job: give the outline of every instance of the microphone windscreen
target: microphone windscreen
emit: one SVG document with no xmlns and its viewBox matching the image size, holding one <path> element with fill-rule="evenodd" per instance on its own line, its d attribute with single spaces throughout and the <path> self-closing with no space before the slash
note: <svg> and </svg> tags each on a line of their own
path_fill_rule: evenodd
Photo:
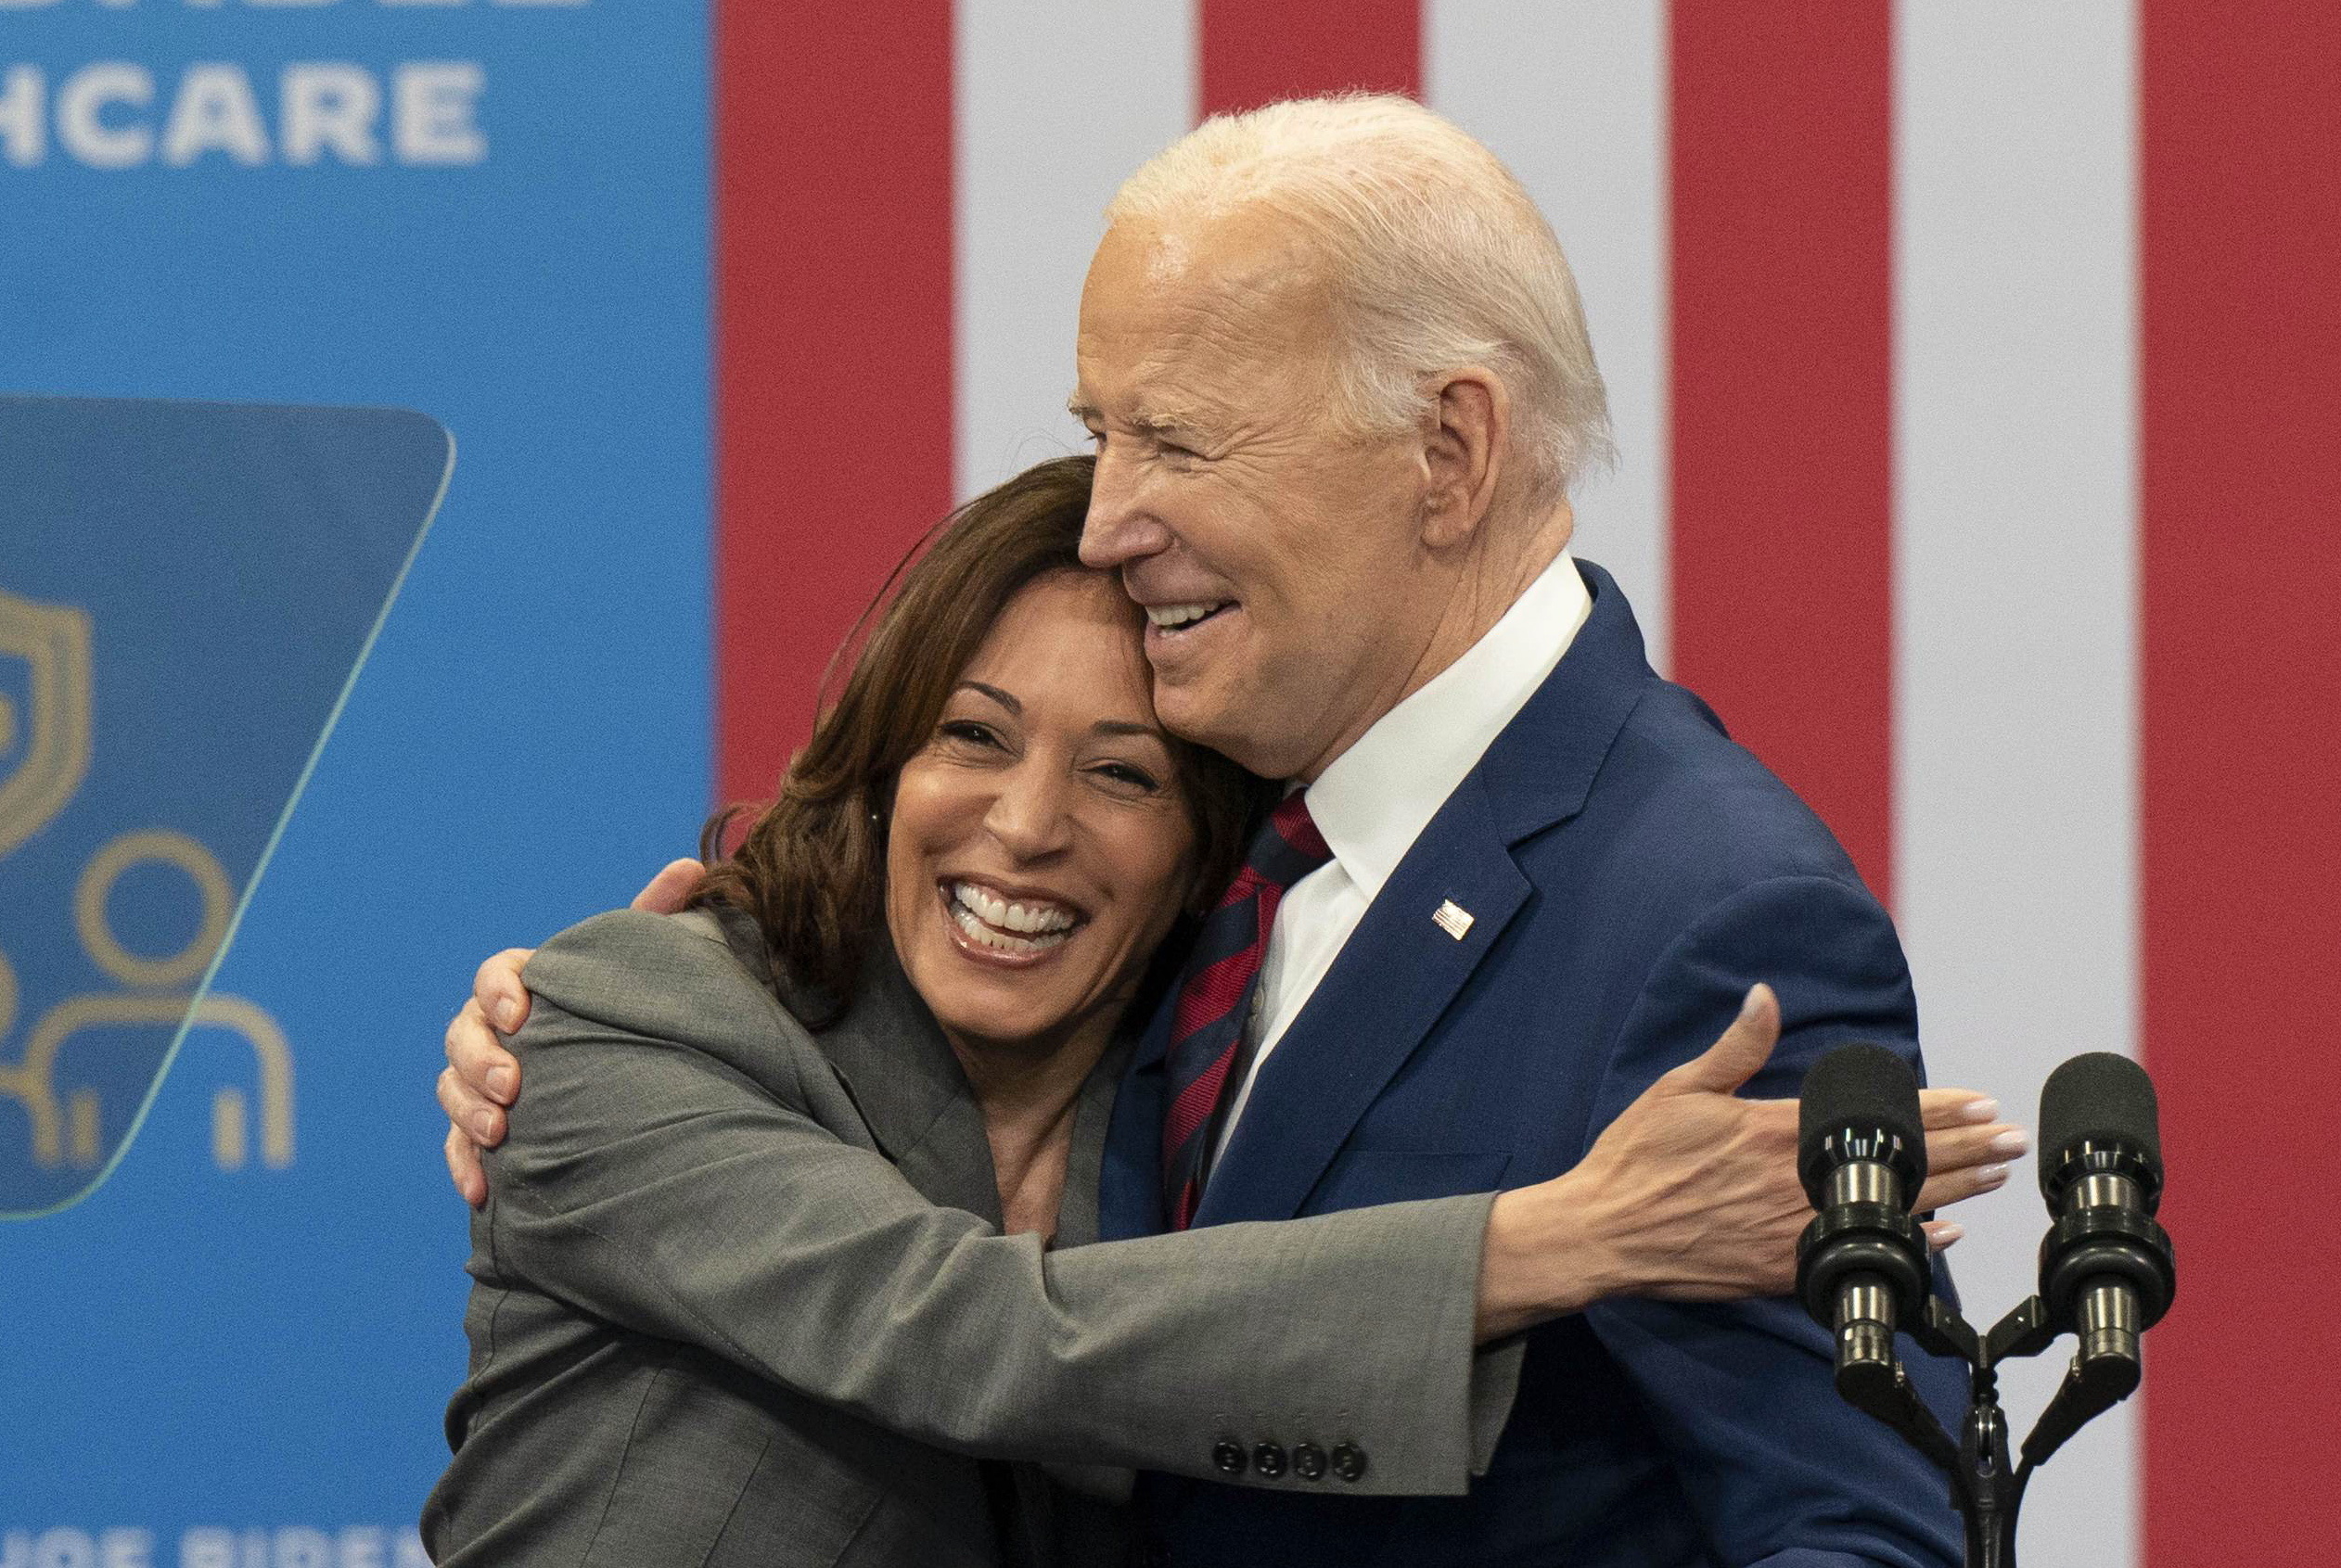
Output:
<svg viewBox="0 0 2341 1568">
<path fill-rule="evenodd" d="M 1821 1058 L 1807 1073 L 1800 1092 L 1799 1171 L 1816 1208 L 1822 1206 L 1830 1168 L 1848 1159 L 1872 1158 L 1896 1166 L 1905 1183 L 1904 1199 L 1912 1201 L 1928 1170 L 1916 1075 L 1900 1054 L 1874 1043 L 1857 1042 L 1840 1046 Z M 1855 1129 L 1855 1143 L 1832 1149 L 1827 1141 L 1845 1129 Z"/>
<path fill-rule="evenodd" d="M 2109 1052 L 2079 1054 L 2056 1067 L 2042 1088 L 2039 1119 L 2040 1145 L 2039 1176 L 2043 1195 L 2053 1205 L 2062 1195 L 2063 1167 L 2082 1144 L 2123 1147 L 2143 1157 L 2157 1177 L 2160 1170 L 2157 1097 L 2146 1071 L 2129 1058 Z"/>
</svg>

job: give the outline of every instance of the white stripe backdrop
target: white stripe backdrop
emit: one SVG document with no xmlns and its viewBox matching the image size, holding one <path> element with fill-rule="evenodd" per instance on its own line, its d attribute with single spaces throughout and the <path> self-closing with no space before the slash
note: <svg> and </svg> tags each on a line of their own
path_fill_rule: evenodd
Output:
<svg viewBox="0 0 2341 1568">
<path fill-rule="evenodd" d="M 1064 410 L 1074 384 L 1077 307 L 1088 261 L 1102 232 L 1102 210 L 1126 174 L 1192 126 L 1196 97 L 1196 26 L 1192 4 L 1119 0 L 1016 0 L 1010 4 L 961 4 L 956 11 L 955 475 L 963 500 L 1043 459 L 1086 449 L 1084 433 Z"/>
<path fill-rule="evenodd" d="M 1536 6 L 1490 6 L 1482 0 L 1428 0 L 1425 11 L 1425 91 L 1430 104 L 1480 138 L 1513 170 L 1554 224 L 1577 276 L 1598 360 L 1606 379 L 1619 459 L 1617 470 L 1580 486 L 1575 550 L 1614 572 L 1636 613 L 1656 666 L 1666 669 L 1669 628 L 1666 420 L 1669 243 L 1666 119 L 1668 62 L 1664 9 L 1657 0 L 1556 0 Z"/>
<path fill-rule="evenodd" d="M 2028 0 L 1981 0 L 1957 6 L 1906 0 L 1897 8 L 1895 106 L 1896 911 L 1918 987 L 1930 1071 L 1938 1081 L 1986 1086 L 2028 1126 L 2047 1071 L 2080 1050 L 2134 1052 L 2137 1026 L 2137 725 L 2134 22 L 2128 6 L 2040 6 Z M 2024 1550 L 2046 1562 L 2138 1561 L 2138 1403 L 2096 1421 L 2042 1472 L 2025 1501 Z M 2002 1192 L 1966 1205 L 1953 1263 L 1972 1318 L 1982 1327 L 2033 1290 L 2043 1211 L 2029 1159 Z M 2067 1347 L 2010 1369 L 2002 1389 L 2019 1439 L 2062 1372 Z"/>
</svg>

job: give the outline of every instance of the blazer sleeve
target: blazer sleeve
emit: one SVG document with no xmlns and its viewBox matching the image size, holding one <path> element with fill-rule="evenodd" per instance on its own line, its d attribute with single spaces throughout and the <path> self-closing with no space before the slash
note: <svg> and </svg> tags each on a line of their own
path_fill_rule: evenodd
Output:
<svg viewBox="0 0 2341 1568">
<path fill-rule="evenodd" d="M 1963 1561 L 1964 1546 L 1944 1478 L 1889 1429 L 1845 1404 L 1833 1389 L 1833 1341 L 1790 1299 L 1691 1305 L 1619 1298 L 1589 1310 L 1589 1323 L 1637 1387 L 1669 1445 L 1720 1561 L 1768 1568 L 1947 1568 Z M 1605 1125 L 1660 1074 L 1703 1049 L 1728 1026 L 1750 984 L 1769 982 L 1781 1000 L 1784 1033 L 1771 1062 L 1746 1092 L 1766 1098 L 1794 1095 L 1812 1061 L 1848 1039 L 1873 1039 L 1918 1063 L 1914 999 L 1900 944 L 1885 911 L 1860 886 L 1819 875 L 1761 881 L 1723 900 L 1675 942 L 1656 965 L 1626 1026 L 1605 1082 L 1596 1126 Z M 1905 1367 L 1947 1425 L 1964 1409 L 1964 1382 L 1955 1369 L 1903 1342 Z"/>
<path fill-rule="evenodd" d="M 1037 1236 L 1003 1234 L 975 1215 L 930 1205 L 880 1153 L 842 1137 L 808 1112 L 808 1078 L 822 1066 L 808 1036 L 720 949 L 675 924 L 636 915 L 600 917 L 556 938 L 531 962 L 532 1014 L 513 1043 L 526 1084 L 504 1146 L 491 1154 L 485 1264 L 502 1284 L 527 1286 L 631 1331 L 699 1345 L 763 1378 L 915 1438 L 979 1456 L 1155 1470 L 1222 1481 L 1212 1452 L 1222 1440 L 1304 1429 L 1354 1444 L 1370 1460 L 1358 1481 L 1243 1478 L 1256 1486 L 1372 1494 L 1462 1493 L 1488 1427 L 1472 1339 L 1489 1194 L 1045 1252 Z"/>
</svg>

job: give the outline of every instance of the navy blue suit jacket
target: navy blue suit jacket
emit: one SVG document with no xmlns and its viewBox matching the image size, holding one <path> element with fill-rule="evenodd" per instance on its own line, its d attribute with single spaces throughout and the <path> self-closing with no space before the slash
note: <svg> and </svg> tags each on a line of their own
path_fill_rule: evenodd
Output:
<svg viewBox="0 0 2341 1568">
<path fill-rule="evenodd" d="M 1846 1039 L 1877 1039 L 1917 1060 L 1914 996 L 1893 925 L 1825 827 L 1689 693 L 1655 676 L 1624 596 L 1605 571 L 1580 562 L 1593 605 L 1569 652 L 1421 834 L 1271 1057 L 1202 1198 L 1196 1224 L 1262 1220 L 1541 1182 L 1578 1164 L 1602 1128 L 1664 1071 L 1699 1053 L 1728 1026 L 1752 982 L 1774 987 L 1785 1015 L 1781 1046 L 1748 1094 L 1792 1096 L 1810 1062 Z M 1258 1491 L 1151 1476 L 1144 1492 L 1152 1533 L 1176 1564 L 1721 1564 L 1801 1568 L 1877 1563 L 1932 1568 L 1961 1562 L 1961 1536 L 1945 1482 L 1895 1435 L 1836 1396 L 1829 1338 L 1786 1299 L 1699 1306 L 1617 1299 L 1530 1332 L 1514 1409 L 1489 1471 L 1464 1498 L 1345 1498 L 1335 1477 L 1316 1490 Z M 1101 1200 L 1107 1237 L 1161 1229 L 1158 1170 L 1168 1004 L 1142 1044 L 1115 1111 Z M 1959 1379 L 1903 1344 L 1913 1375 L 1947 1420 L 1961 1400 Z M 1459 941 L 1430 918 L 1446 899 L 1474 916 Z M 1284 1434 L 1285 1445 L 1338 1441 L 1337 1411 L 1324 1433 Z"/>
</svg>

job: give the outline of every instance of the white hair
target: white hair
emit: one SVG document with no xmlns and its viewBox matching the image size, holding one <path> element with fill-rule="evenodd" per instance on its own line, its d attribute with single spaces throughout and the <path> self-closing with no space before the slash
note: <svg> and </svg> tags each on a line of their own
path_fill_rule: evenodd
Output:
<svg viewBox="0 0 2341 1568">
<path fill-rule="evenodd" d="M 1382 434 L 1417 427 L 1426 408 L 1427 377 L 1476 363 L 1497 372 L 1514 400 L 1516 448 L 1536 499 L 1555 502 L 1580 475 L 1612 458 L 1605 390 L 1588 339 L 1575 281 L 1552 229 L 1521 185 L 1488 149 L 1452 122 L 1404 96 L 1355 94 L 1278 102 L 1241 114 L 1214 116 L 1145 163 L 1123 184 L 1105 212 L 1107 224 L 1218 217 L 1258 203 L 1286 218 L 1324 255 L 1348 341 L 1337 361 L 1332 414 L 1353 433 Z"/>
</svg>

